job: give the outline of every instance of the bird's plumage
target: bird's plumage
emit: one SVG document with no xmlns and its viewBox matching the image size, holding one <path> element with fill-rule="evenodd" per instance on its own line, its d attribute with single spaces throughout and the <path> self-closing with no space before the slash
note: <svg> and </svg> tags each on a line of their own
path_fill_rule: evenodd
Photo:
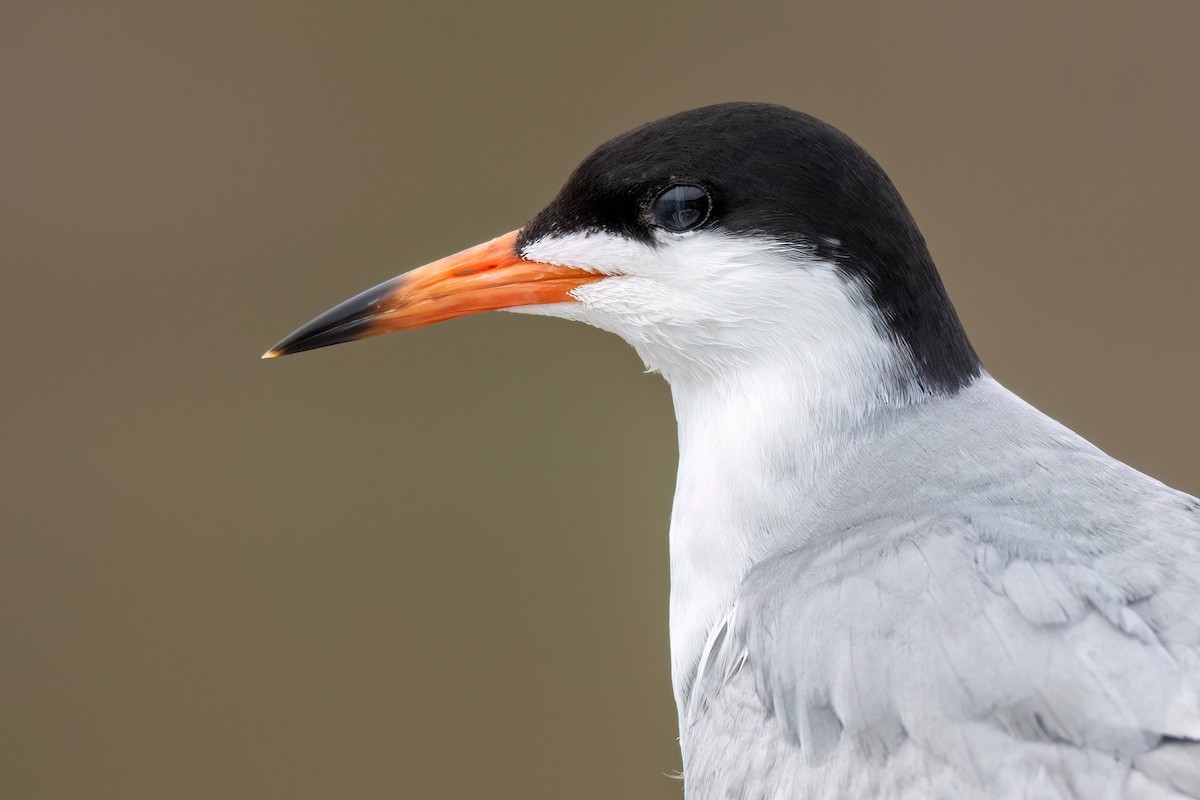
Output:
<svg viewBox="0 0 1200 800">
<path fill-rule="evenodd" d="M 618 276 L 577 290 L 578 303 L 514 309 L 582 320 L 623 336 L 671 385 L 679 424 L 680 464 L 671 528 L 673 668 L 688 800 L 816 798 L 985 798 L 1200 797 L 1200 505 L 1102 453 L 1006 391 L 983 370 L 960 325 L 915 224 L 882 169 L 848 137 L 809 117 L 772 106 L 734 104 L 679 114 L 615 138 L 584 161 L 553 203 L 523 231 L 519 244 L 527 258 Z M 710 223 L 683 235 L 655 231 L 638 211 L 660 186 L 698 182 L 716 197 Z"/>
<path fill-rule="evenodd" d="M 985 377 L 958 394 L 879 416 L 841 467 L 826 476 L 792 549 L 759 561 L 745 577 L 706 650 L 680 726 L 690 798 L 893 797 L 920 798 L 998 798 L 1200 797 L 1200 503 L 1112 459 Z"/>
</svg>

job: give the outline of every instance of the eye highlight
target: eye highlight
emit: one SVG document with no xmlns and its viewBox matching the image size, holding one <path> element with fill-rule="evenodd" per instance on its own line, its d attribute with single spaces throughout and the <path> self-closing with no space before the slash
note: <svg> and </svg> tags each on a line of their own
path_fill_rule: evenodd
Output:
<svg viewBox="0 0 1200 800">
<path fill-rule="evenodd" d="M 696 185 L 677 184 L 668 187 L 658 194 L 651 205 L 650 210 L 654 223 L 663 229 L 674 232 L 681 232 L 693 229 L 705 222 L 711 212 L 711 200 L 706 190 Z"/>
</svg>

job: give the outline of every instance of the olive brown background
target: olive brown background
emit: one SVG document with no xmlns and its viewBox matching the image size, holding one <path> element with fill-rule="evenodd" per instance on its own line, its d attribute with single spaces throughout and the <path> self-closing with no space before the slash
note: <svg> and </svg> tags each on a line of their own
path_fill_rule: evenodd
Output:
<svg viewBox="0 0 1200 800">
<path fill-rule="evenodd" d="M 261 351 L 317 312 L 396 273 L 519 226 L 548 201 L 574 165 L 606 137 L 677 110 L 730 98 L 783 102 L 843 127 L 881 161 L 911 206 L 984 362 L 1001 381 L 1119 457 L 1188 492 L 1200 493 L 1197 216 L 1200 212 L 1200 4 L 1190 2 L 634 4 L 510 3 L 8 3 L 0 11 L 0 254 L 3 271 L 3 497 L 0 524 L 0 795 L 11 798 L 679 797 L 679 766 L 667 644 L 667 529 L 676 453 L 669 393 L 615 337 L 561 321 L 496 314 L 264 363 Z"/>
</svg>

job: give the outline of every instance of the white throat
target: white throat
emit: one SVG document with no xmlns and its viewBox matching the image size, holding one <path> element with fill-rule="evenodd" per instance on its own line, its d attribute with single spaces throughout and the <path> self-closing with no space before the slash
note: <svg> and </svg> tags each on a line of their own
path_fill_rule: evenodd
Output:
<svg viewBox="0 0 1200 800">
<path fill-rule="evenodd" d="M 577 234 L 543 239 L 526 247 L 525 258 L 586 267 L 615 276 L 576 291 L 579 302 L 512 310 L 573 318 L 616 333 L 633 345 L 651 370 L 661 372 L 671 385 L 678 424 L 680 459 L 670 532 L 671 576 L 670 615 L 673 684 L 681 718 L 708 635 L 731 608 L 738 586 L 755 563 L 803 544 L 820 498 L 834 475 L 888 412 L 913 400 L 911 356 L 888 336 L 863 287 L 806 251 L 755 237 L 729 237 L 709 232 L 666 238 L 655 247 L 604 234 Z"/>
<path fill-rule="evenodd" d="M 894 410 L 909 404 L 913 396 L 894 380 L 895 360 L 880 358 L 873 372 L 848 372 L 839 368 L 837 349 L 793 355 L 774 366 L 767 363 L 742 371 L 726 382 L 705 384 L 671 382 L 678 425 L 680 458 L 670 531 L 671 576 L 670 613 L 673 687 L 680 711 L 685 708 L 707 638 L 731 608 L 739 585 L 755 563 L 798 547 L 814 534 L 821 500 L 843 466 Z M 854 337 L 839 342 L 844 348 L 856 345 Z"/>
</svg>

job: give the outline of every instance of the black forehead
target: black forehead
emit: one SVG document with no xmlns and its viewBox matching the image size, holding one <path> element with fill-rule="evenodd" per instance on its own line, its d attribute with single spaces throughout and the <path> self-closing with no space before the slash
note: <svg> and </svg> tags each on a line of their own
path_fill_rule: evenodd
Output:
<svg viewBox="0 0 1200 800">
<path fill-rule="evenodd" d="M 876 254 L 881 227 L 890 225 L 903 240 L 916 231 L 896 191 L 878 164 L 848 136 L 814 117 L 779 106 L 750 103 L 729 103 L 684 112 L 634 129 L 603 144 L 576 169 L 554 201 L 525 228 L 522 243 L 552 233 L 605 231 L 649 242 L 651 234 L 641 210 L 661 188 L 677 182 L 697 183 L 711 191 L 715 209 L 709 224 L 731 233 L 764 234 L 780 240 L 802 242 L 823 250 L 835 241 L 845 248 L 856 248 L 864 258 Z"/>
</svg>

